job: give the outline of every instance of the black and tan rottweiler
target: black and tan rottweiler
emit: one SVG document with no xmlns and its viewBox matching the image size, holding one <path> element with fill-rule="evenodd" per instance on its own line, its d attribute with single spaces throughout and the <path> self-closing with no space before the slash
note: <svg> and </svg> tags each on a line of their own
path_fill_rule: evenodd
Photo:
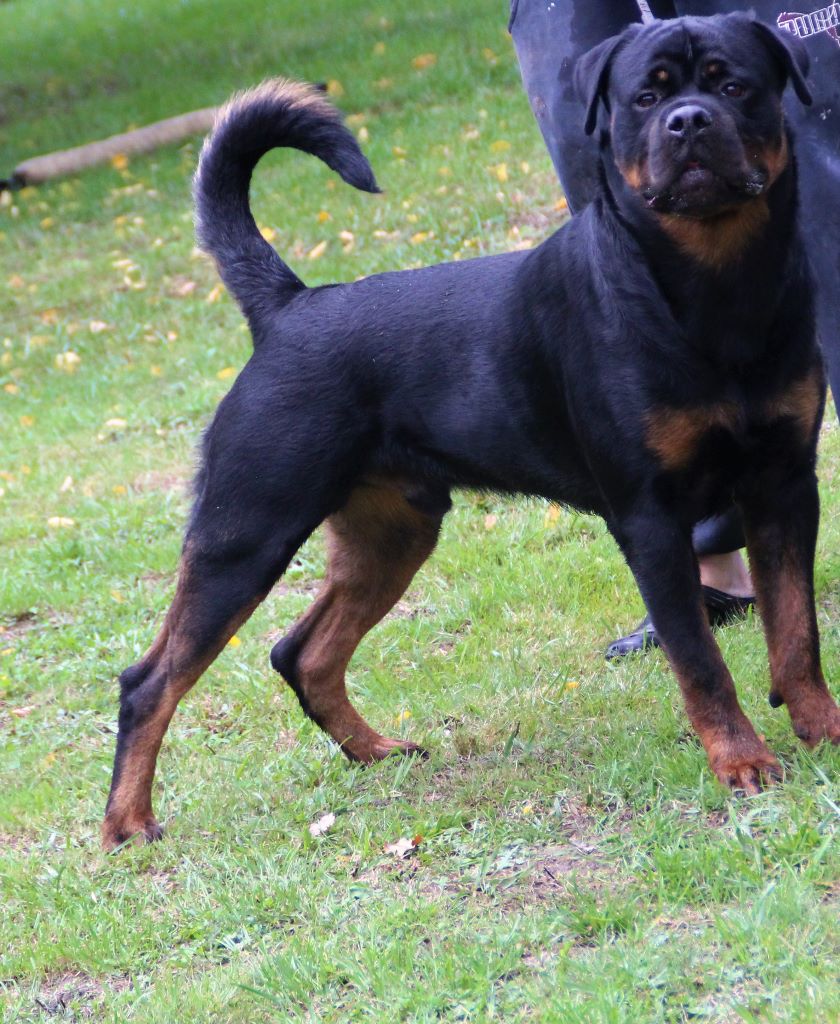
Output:
<svg viewBox="0 0 840 1024">
<path fill-rule="evenodd" d="M 417 746 L 382 737 L 354 710 L 345 690 L 345 668 L 362 637 L 391 609 L 435 546 L 452 488 L 479 488 L 540 496 L 602 515 L 631 567 L 680 683 L 689 717 L 721 782 L 749 793 L 780 774 L 779 764 L 744 714 L 705 616 L 690 536 L 693 523 L 735 502 L 741 511 L 769 650 L 772 706 L 787 704 L 795 732 L 807 744 L 840 739 L 840 714 L 821 673 L 812 576 L 818 513 L 815 453 L 826 388 L 812 320 L 809 274 L 798 233 L 796 172 L 780 103 L 787 80 L 807 104 L 806 59 L 797 42 L 741 15 L 635 25 L 583 57 L 576 72 L 588 131 L 601 130 L 602 189 L 598 199 L 535 250 L 372 276 L 354 283 L 308 289 L 259 234 L 247 202 L 251 172 L 266 150 L 286 145 L 316 155 L 359 190 L 378 191 L 371 168 L 333 107 L 312 87 L 278 79 L 236 97 L 224 109 L 203 151 L 195 183 L 199 238 L 250 323 L 255 351 L 207 429 L 174 601 L 148 653 L 122 674 L 119 737 L 102 838 L 109 849 L 134 836 L 159 837 L 150 796 L 158 750 L 177 703 L 270 590 L 306 538 L 323 522 L 330 542 L 327 575 L 318 598 L 271 652 L 271 663 L 296 692 L 304 711 L 354 759 L 367 763 Z"/>
</svg>

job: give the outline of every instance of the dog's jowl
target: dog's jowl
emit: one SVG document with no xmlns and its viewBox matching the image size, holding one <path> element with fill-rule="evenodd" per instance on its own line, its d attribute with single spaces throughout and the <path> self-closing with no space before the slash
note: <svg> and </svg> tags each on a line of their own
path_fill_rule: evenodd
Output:
<svg viewBox="0 0 840 1024">
<path fill-rule="evenodd" d="M 251 325 L 254 353 L 207 429 L 174 601 L 148 653 L 122 675 L 118 747 L 103 832 L 105 846 L 161 835 L 150 802 L 157 753 L 178 702 L 268 592 L 311 532 L 326 522 L 329 562 L 321 594 L 271 653 L 272 665 L 294 689 L 303 708 L 352 758 L 367 762 L 417 747 L 380 736 L 354 709 L 345 690 L 345 669 L 363 635 L 395 604 L 435 545 L 454 488 L 478 487 L 541 496 L 602 515 L 634 573 L 683 692 L 687 712 L 722 783 L 753 793 L 779 773 L 779 764 L 747 719 L 705 617 L 690 536 L 693 524 L 735 502 L 741 511 L 770 655 L 771 703 L 787 705 L 796 734 L 809 744 L 840 739 L 840 715 L 821 674 L 812 575 L 818 516 L 815 453 L 825 388 L 814 332 L 806 258 L 797 230 L 795 149 L 782 121 L 781 95 L 788 82 L 807 104 L 806 61 L 797 41 L 739 15 L 637 25 L 583 57 L 576 71 L 583 119 L 601 138 L 602 194 L 567 225 L 534 250 L 369 277 L 355 283 L 308 289 L 258 232 L 248 206 L 249 179 L 259 158 L 272 147 L 294 147 L 319 157 L 359 190 L 377 191 L 372 169 L 338 115 L 315 88 L 286 81 L 270 81 L 230 101 L 203 150 L 195 184 L 199 237 Z"/>
</svg>

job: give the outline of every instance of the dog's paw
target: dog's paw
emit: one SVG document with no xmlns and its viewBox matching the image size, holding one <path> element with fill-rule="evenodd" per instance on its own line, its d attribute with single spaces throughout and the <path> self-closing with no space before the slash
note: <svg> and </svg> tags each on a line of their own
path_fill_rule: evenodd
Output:
<svg viewBox="0 0 840 1024">
<path fill-rule="evenodd" d="M 409 741 L 389 739 L 383 736 L 378 736 L 367 743 L 354 743 L 350 741 L 341 746 L 345 753 L 350 759 L 367 764 L 371 764 L 393 756 L 414 756 L 424 759 L 428 759 L 429 755 L 425 749 L 418 745 Z"/>
<path fill-rule="evenodd" d="M 809 748 L 813 748 L 824 740 L 840 746 L 840 710 L 827 691 L 817 691 L 808 695 L 807 700 L 789 706 L 790 717 L 795 735 Z"/>
<path fill-rule="evenodd" d="M 745 735 L 717 743 L 709 753 L 709 760 L 713 771 L 721 783 L 737 793 L 752 795 L 761 792 L 765 786 L 780 782 L 783 777 L 782 767 L 767 746 L 756 736 Z"/>
<path fill-rule="evenodd" d="M 134 821 L 127 820 L 119 821 L 106 817 L 101 827 L 101 842 L 103 849 L 107 852 L 112 852 L 130 844 L 140 845 L 157 841 L 163 838 L 164 832 L 162 826 L 153 818 Z"/>
</svg>

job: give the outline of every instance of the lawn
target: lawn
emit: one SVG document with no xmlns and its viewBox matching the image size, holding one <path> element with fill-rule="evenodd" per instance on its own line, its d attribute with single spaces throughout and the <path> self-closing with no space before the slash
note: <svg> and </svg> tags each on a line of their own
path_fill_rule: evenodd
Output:
<svg viewBox="0 0 840 1024">
<path fill-rule="evenodd" d="M 305 716 L 266 658 L 272 642 L 307 605 L 324 567 L 320 536 L 302 550 L 285 578 L 180 707 L 161 756 L 155 799 L 167 840 L 106 857 L 97 846 L 116 733 L 116 675 L 148 646 L 172 593 L 197 438 L 251 349 L 239 313 L 194 245 L 189 184 L 200 140 L 0 200 L 0 1015 L 7 1023 L 55 1019 L 171 1024 L 368 1021 L 709 1022 L 832 1022 L 840 1018 L 839 749 L 806 752 L 793 737 L 784 710 L 770 710 L 765 646 L 755 618 L 719 635 L 747 711 L 787 768 L 786 784 L 752 799 L 736 801 L 712 778 L 661 653 L 608 667 L 601 649 L 642 612 L 629 572 L 600 521 L 533 501 L 459 495 L 437 552 L 396 609 L 363 644 L 349 670 L 353 699 L 376 727 L 426 744 L 432 758 L 352 768 Z M 272 73 L 326 82 L 374 165 L 384 196 L 356 193 L 310 156 L 273 152 L 257 170 L 253 200 L 258 223 L 308 284 L 536 244 L 567 215 L 519 83 L 502 0 L 333 0 L 328 4 L 218 0 L 11 0 L 0 5 L 0 178 L 22 159 L 209 104 Z M 822 441 L 823 522 L 816 570 L 827 675 L 840 686 L 840 429 L 831 409 Z M 403 838 L 419 840 L 405 859 L 385 848 Z M 309 831 L 327 813 L 336 820 L 321 836 Z"/>
</svg>

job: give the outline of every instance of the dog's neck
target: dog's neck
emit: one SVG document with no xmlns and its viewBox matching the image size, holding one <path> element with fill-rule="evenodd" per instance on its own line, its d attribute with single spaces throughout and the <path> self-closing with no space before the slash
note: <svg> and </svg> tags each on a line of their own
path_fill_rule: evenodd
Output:
<svg viewBox="0 0 840 1024">
<path fill-rule="evenodd" d="M 795 161 L 792 156 L 766 193 L 718 217 L 705 220 L 654 212 L 647 207 L 643 198 L 622 178 L 607 142 L 601 149 L 605 208 L 635 238 L 671 311 L 690 334 L 712 344 L 722 324 L 732 325 L 749 318 L 754 337 L 756 321 L 770 330 L 784 295 L 784 283 L 800 279 L 807 290 L 808 282 L 806 271 L 790 274 L 791 261 L 803 261 L 796 225 L 797 194 Z"/>
</svg>

